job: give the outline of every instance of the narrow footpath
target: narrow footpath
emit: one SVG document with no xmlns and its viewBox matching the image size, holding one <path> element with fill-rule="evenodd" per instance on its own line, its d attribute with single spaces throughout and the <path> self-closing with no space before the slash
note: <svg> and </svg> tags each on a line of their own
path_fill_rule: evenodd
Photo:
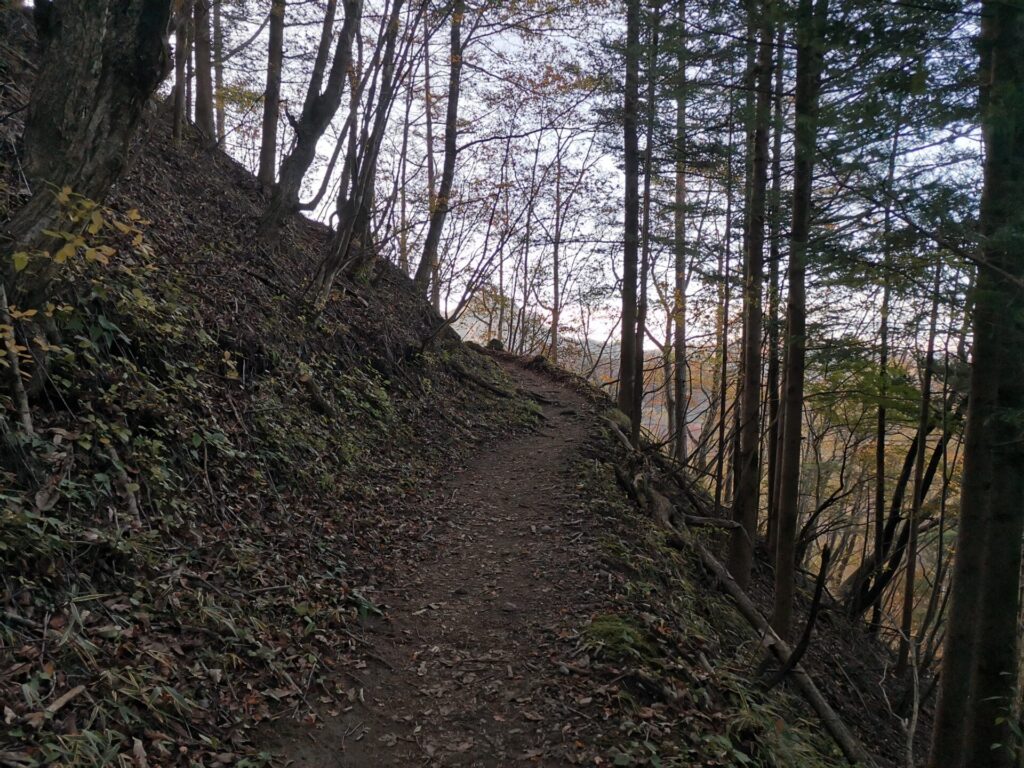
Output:
<svg viewBox="0 0 1024 768">
<path fill-rule="evenodd" d="M 510 366 L 509 373 L 543 402 L 544 421 L 535 432 L 484 446 L 464 469 L 441 481 L 431 498 L 424 500 L 424 513 L 437 521 L 432 532 L 422 537 L 423 558 L 409 558 L 400 570 L 402 583 L 383 586 L 379 595 L 386 607 L 386 618 L 366 627 L 358 639 L 370 656 L 366 668 L 348 672 L 361 697 L 346 711 L 312 728 L 283 725 L 275 752 L 303 768 L 436 765 L 452 766 L 565 765 L 574 762 L 598 722 L 565 697 L 564 675 L 570 674 L 572 637 L 599 603 L 600 577 L 587 550 L 593 546 L 587 520 L 578 506 L 571 462 L 586 440 L 589 406 L 579 395 L 539 374 Z"/>
</svg>

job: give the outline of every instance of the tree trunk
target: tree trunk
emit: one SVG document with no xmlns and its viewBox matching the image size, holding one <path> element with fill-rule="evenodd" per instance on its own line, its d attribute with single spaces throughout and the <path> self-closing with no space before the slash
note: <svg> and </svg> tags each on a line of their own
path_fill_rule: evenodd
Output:
<svg viewBox="0 0 1024 768">
<path fill-rule="evenodd" d="M 650 38 L 647 48 L 647 112 L 645 118 L 644 183 L 643 188 L 641 238 L 635 342 L 634 384 L 630 414 L 632 423 L 631 438 L 634 445 L 639 445 L 641 431 L 643 423 L 643 402 L 645 391 L 645 345 L 648 304 L 648 285 L 652 254 L 652 187 L 654 172 L 654 150 L 657 115 L 657 60 L 659 41 L 661 10 L 660 2 L 656 1 L 649 13 Z"/>
<path fill-rule="evenodd" d="M 280 97 L 282 73 L 284 22 L 286 7 L 286 0 L 272 0 L 270 12 L 266 85 L 264 95 L 260 159 L 257 177 L 264 190 L 268 190 L 274 185 L 277 168 L 277 141 L 280 107 Z"/>
<path fill-rule="evenodd" d="M 371 229 L 372 207 L 379 152 L 396 92 L 395 72 L 396 68 L 396 49 L 400 26 L 399 21 L 404 0 L 393 0 L 384 35 L 380 87 L 369 132 L 363 136 L 361 152 L 352 165 L 358 171 L 352 175 L 353 183 L 350 195 L 347 184 L 339 184 L 338 217 L 338 228 L 331 242 L 327 256 L 322 262 L 314 279 L 314 306 L 321 308 L 326 304 L 336 276 L 347 269 L 357 269 L 368 261 L 374 254 Z"/>
<path fill-rule="evenodd" d="M 439 289 L 439 276 L 437 268 L 441 235 L 451 202 L 450 198 L 454 183 L 457 156 L 458 114 L 464 49 L 461 34 L 466 8 L 465 0 L 452 0 L 450 36 L 450 66 L 446 113 L 443 166 L 437 195 L 433 199 L 423 253 L 415 275 L 414 282 L 420 291 L 426 291 L 429 283 Z"/>
<path fill-rule="evenodd" d="M 409 227 L 407 203 L 408 147 L 413 90 L 410 84 L 406 91 L 405 111 L 402 130 L 402 138 L 399 161 L 399 267 L 403 273 L 408 274 L 410 269 L 409 254 Z"/>
<path fill-rule="evenodd" d="M 549 356 L 552 363 L 558 364 L 559 329 L 561 309 L 560 274 L 560 247 L 562 223 L 562 209 L 561 178 L 562 174 L 561 161 L 561 151 L 560 146 L 556 151 L 555 202 L 554 215 L 555 215 L 553 244 L 552 274 L 553 294 L 550 351 Z"/>
<path fill-rule="evenodd" d="M 434 134 L 433 97 L 431 87 L 430 52 L 430 36 L 428 20 L 424 19 L 424 92 L 426 160 L 428 203 L 428 211 L 433 211 L 435 207 L 436 193 L 436 166 L 434 154 Z M 440 308 L 440 287 L 438 255 L 435 253 L 430 275 L 431 294 L 430 298 L 432 307 L 439 312 Z M 527 231 L 529 231 L 529 216 L 527 222 Z"/>
<path fill-rule="evenodd" d="M 225 54 L 224 45 L 224 33 L 222 19 L 222 0 L 213 0 L 213 35 L 214 99 L 217 141 L 219 145 L 223 145 L 226 136 L 225 121 L 224 82 L 223 76 L 224 72 L 223 59 Z"/>
<path fill-rule="evenodd" d="M 175 5 L 175 34 L 174 61 L 175 81 L 173 95 L 172 136 L 176 143 L 181 139 L 188 116 L 188 75 L 187 68 L 192 40 L 192 8 L 193 0 L 176 0 Z"/>
<path fill-rule="evenodd" d="M 166 34 L 170 10 L 170 0 L 67 0 L 51 5 L 49 26 L 41 36 L 44 54 L 31 97 L 24 132 L 24 171 L 35 195 L 14 214 L 6 233 L 10 251 L 31 251 L 41 247 L 49 239 L 44 230 L 59 228 L 60 206 L 52 190 L 68 187 L 76 194 L 101 202 L 126 165 L 129 143 L 139 123 L 144 106 L 166 72 L 168 57 Z M 14 275 L 11 266 L 4 267 L 8 299 L 21 309 L 39 306 L 48 296 L 48 287 L 54 273 L 54 261 L 47 259 L 32 259 L 26 268 Z"/>
<path fill-rule="evenodd" d="M 623 132 L 624 140 L 623 159 L 625 176 L 622 305 L 619 380 L 617 403 L 620 410 L 632 417 L 632 404 L 640 376 L 636 370 L 637 286 L 637 271 L 639 252 L 639 171 L 640 165 L 638 131 L 639 85 L 639 57 L 641 14 L 640 0 L 626 0 L 626 29 L 625 74 L 623 110 Z"/>
<path fill-rule="evenodd" d="M 915 650 L 914 659 L 918 658 L 916 640 L 913 635 L 913 618 L 916 588 L 916 572 L 918 556 L 918 542 L 917 529 L 923 503 L 923 494 L 925 442 L 931 415 L 931 386 L 933 371 L 933 362 L 941 276 L 942 272 L 941 265 L 936 265 L 935 272 L 926 359 L 922 380 L 922 388 L 917 435 L 920 447 L 915 463 L 911 512 L 909 516 L 909 534 L 907 547 L 904 597 L 901 620 L 901 631 L 895 675 L 900 676 L 904 674 L 910 661 L 910 652 L 912 644 Z"/>
<path fill-rule="evenodd" d="M 883 291 L 879 335 L 880 339 L 879 358 L 879 403 L 877 412 L 875 458 L 875 511 L 874 528 L 877 571 L 876 581 L 880 579 L 883 571 L 885 546 L 886 454 L 887 404 L 888 392 L 889 318 L 891 295 L 892 243 L 892 196 L 901 120 L 898 119 L 890 147 L 886 184 L 886 196 L 883 225 Z M 873 606 L 870 626 L 872 634 L 877 634 L 881 624 L 882 598 L 881 592 Z"/>
<path fill-rule="evenodd" d="M 767 352 L 768 360 L 766 380 L 768 421 L 766 444 L 767 450 L 767 546 L 770 557 L 774 557 L 777 534 L 777 515 L 778 457 L 780 426 L 780 392 L 779 388 L 780 368 L 780 276 L 782 225 L 782 136 L 784 127 L 783 108 L 783 83 L 785 55 L 785 30 L 780 22 L 776 37 L 775 79 L 773 101 L 772 179 L 769 200 L 769 272 L 767 332 L 768 336 Z"/>
<path fill-rule="evenodd" d="M 211 0 L 194 0 L 196 98 L 195 103 L 195 121 L 198 128 L 211 143 L 216 140 L 216 131 L 214 109 L 210 18 L 210 8 Z"/>
<path fill-rule="evenodd" d="M 965 444 L 959 538 L 956 552 L 952 600 L 942 675 L 942 686 L 929 765 L 938 768 L 1012 765 L 1016 738 L 1011 729 L 1010 713 L 1015 694 L 1022 536 L 1024 532 L 1024 357 L 1024 244 L 1024 108 L 1024 9 L 1018 4 L 983 0 L 980 17 L 981 83 L 980 100 L 986 156 L 979 228 L 982 238 L 975 295 L 971 381 Z"/>
<path fill-rule="evenodd" d="M 733 530 L 730 540 L 729 567 L 734 578 L 743 590 L 749 586 L 753 561 L 753 544 L 756 538 L 760 497 L 760 433 L 762 306 L 766 192 L 768 173 L 768 138 L 771 116 L 773 48 L 772 0 L 749 0 L 750 28 L 758 30 L 759 38 L 755 69 L 756 97 L 753 117 L 752 159 L 747 202 L 744 265 L 742 376 L 739 415 L 739 450 L 737 466 L 737 486 L 733 515 L 739 526 Z"/>
<path fill-rule="evenodd" d="M 791 631 L 795 570 L 796 533 L 798 513 L 806 338 L 806 300 L 805 291 L 806 263 L 811 215 L 813 174 L 817 139 L 818 102 L 821 74 L 821 37 L 829 0 L 800 0 L 796 20 L 797 60 L 795 108 L 793 220 L 790 239 L 790 260 L 788 269 L 789 291 L 787 303 L 785 379 L 780 457 L 778 532 L 772 626 L 781 637 L 788 637 Z"/>
<path fill-rule="evenodd" d="M 672 383 L 666 382 L 667 389 L 675 390 L 670 409 L 673 441 L 671 454 L 679 463 L 686 463 L 688 456 L 687 413 L 688 399 L 687 322 L 687 302 L 686 293 L 688 285 L 687 268 L 686 226 L 687 182 L 686 169 L 687 93 L 686 68 L 687 64 L 686 33 L 686 0 L 678 0 L 678 55 L 677 59 L 678 77 L 676 100 L 674 231 L 675 264 L 672 320 L 673 326 Z"/>
<path fill-rule="evenodd" d="M 726 170 L 725 188 L 726 194 L 725 225 L 723 244 L 719 259 L 718 272 L 721 287 L 717 346 L 720 356 L 717 386 L 717 405 L 719 412 L 717 427 L 717 451 L 715 463 L 715 511 L 719 510 L 722 505 L 725 482 L 724 474 L 726 445 L 726 421 L 727 415 L 726 402 L 727 392 L 731 286 L 730 268 L 734 189 L 734 135 L 735 95 L 731 94 L 727 122 L 729 126 L 727 137 Z"/>
<path fill-rule="evenodd" d="M 317 145 L 340 106 L 346 79 L 350 73 L 354 41 L 361 25 L 362 11 L 362 0 L 344 0 L 345 19 L 340 30 L 329 72 L 326 67 L 330 49 L 336 2 L 331 0 L 328 5 L 316 58 L 301 113 L 295 124 L 295 140 L 293 148 L 281 162 L 278 181 L 260 226 L 260 236 L 273 237 L 284 216 L 298 209 L 301 186 L 306 173 L 316 157 Z"/>
</svg>

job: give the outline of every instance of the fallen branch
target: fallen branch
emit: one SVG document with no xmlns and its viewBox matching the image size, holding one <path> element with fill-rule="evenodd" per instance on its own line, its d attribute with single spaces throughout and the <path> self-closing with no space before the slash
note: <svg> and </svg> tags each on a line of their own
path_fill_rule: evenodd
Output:
<svg viewBox="0 0 1024 768">
<path fill-rule="evenodd" d="M 830 548 L 826 545 L 822 551 L 820 571 L 817 578 L 811 607 L 806 625 L 799 642 L 793 650 L 788 660 L 765 686 L 768 691 L 785 678 L 799 662 L 808 649 L 813 629 L 820 609 L 830 558 Z"/>
<path fill-rule="evenodd" d="M 740 523 L 734 520 L 697 516 L 685 515 L 683 518 L 688 526 L 699 527 L 712 527 L 732 530 L 737 529 L 742 527 Z"/>
<path fill-rule="evenodd" d="M 637 452 L 628 437 L 624 435 L 615 422 L 608 418 L 603 416 L 599 419 L 610 429 L 612 434 L 625 449 L 631 455 Z"/>
<path fill-rule="evenodd" d="M 46 712 L 50 714 L 55 714 L 68 703 L 86 690 L 85 685 L 78 685 L 62 695 L 46 707 Z"/>
<path fill-rule="evenodd" d="M 726 568 L 689 532 L 682 530 L 668 537 L 666 543 L 678 549 L 689 547 L 696 551 L 702 562 L 715 576 L 723 588 L 733 600 L 741 614 L 758 633 L 763 636 L 765 645 L 784 668 L 793 654 L 790 648 L 774 631 L 751 600 L 735 581 Z M 819 716 L 825 728 L 851 764 L 873 768 L 875 763 L 858 740 L 828 703 L 805 670 L 797 663 L 791 671 L 791 680 Z"/>
</svg>

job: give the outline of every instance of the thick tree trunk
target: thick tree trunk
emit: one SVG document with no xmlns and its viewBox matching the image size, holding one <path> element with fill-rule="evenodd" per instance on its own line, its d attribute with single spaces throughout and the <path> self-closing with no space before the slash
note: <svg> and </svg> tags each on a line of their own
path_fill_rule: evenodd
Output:
<svg viewBox="0 0 1024 768">
<path fill-rule="evenodd" d="M 210 11 L 211 0 L 195 0 L 194 9 L 196 90 L 195 111 L 195 121 L 198 128 L 211 143 L 216 139 L 216 131 L 214 111 L 212 56 L 211 46 Z"/>
<path fill-rule="evenodd" d="M 53 191 L 66 187 L 87 198 L 102 202 L 111 184 L 122 174 L 127 160 L 128 144 L 137 129 L 145 104 L 165 74 L 168 57 L 166 34 L 170 9 L 170 0 L 67 0 L 51 4 L 49 28 L 41 31 L 44 55 L 32 95 L 24 133 L 24 170 L 35 195 L 15 214 L 6 232 L 11 251 L 31 251 L 42 246 L 49 237 L 43 231 L 57 227 L 60 208 Z M 55 264 L 48 259 L 32 259 L 21 273 L 5 273 L 8 299 L 21 309 L 37 306 L 45 300 Z"/>
<path fill-rule="evenodd" d="M 752 159 L 747 200 L 744 266 L 742 377 L 739 410 L 739 447 L 737 467 L 737 486 L 733 516 L 740 526 L 733 530 L 730 540 L 729 567 L 734 579 L 744 589 L 749 586 L 753 561 L 753 544 L 756 539 L 760 498 L 760 436 L 762 305 L 766 195 L 769 159 L 768 153 L 772 92 L 773 44 L 772 0 L 749 0 L 748 9 L 751 19 L 748 27 L 758 30 L 759 39 L 757 52 L 755 80 L 756 96 L 753 116 Z"/>
<path fill-rule="evenodd" d="M 800 0 L 796 25 L 797 47 L 795 113 L 795 155 L 792 229 L 790 238 L 789 289 L 787 304 L 785 379 L 780 457 L 778 532 L 772 626 L 781 637 L 788 637 L 791 629 L 795 571 L 796 534 L 798 513 L 806 340 L 806 263 L 811 215 L 813 175 L 817 138 L 818 102 L 821 74 L 821 37 L 829 0 Z"/>
<path fill-rule="evenodd" d="M 637 270 L 639 254 L 639 171 L 640 165 L 638 131 L 639 87 L 639 58 L 641 11 L 639 0 L 626 0 L 626 36 L 623 117 L 624 144 L 623 157 L 625 175 L 622 304 L 620 360 L 617 403 L 620 410 L 631 416 L 635 388 L 641 386 L 635 364 L 636 355 L 637 297 Z"/>
<path fill-rule="evenodd" d="M 272 0 L 270 14 L 266 84 L 264 95 L 260 158 L 257 178 L 265 190 L 274 186 L 277 168 L 277 138 L 279 121 L 281 81 L 282 77 L 284 24 L 286 8 L 286 0 Z"/>
<path fill-rule="evenodd" d="M 439 289 L 439 277 L 437 267 L 441 235 L 451 203 L 450 199 L 454 183 L 457 155 L 458 116 L 464 48 L 461 35 L 466 9 L 465 0 L 452 0 L 450 36 L 450 64 L 445 127 L 444 156 L 438 192 L 433 199 L 423 252 L 413 280 L 420 291 L 426 291 L 429 283 Z"/>
<path fill-rule="evenodd" d="M 973 360 L 965 444 L 959 538 L 956 554 L 951 611 L 943 661 L 942 684 L 929 765 L 938 768 L 1012 765 L 1016 739 L 1010 727 L 1016 685 L 1021 544 L 1024 526 L 1024 354 L 1024 208 L 1020 207 L 1024 196 L 1024 10 L 1020 4 L 983 0 L 981 18 L 981 113 L 986 157 L 979 229 L 983 238 L 975 295 Z"/>
</svg>

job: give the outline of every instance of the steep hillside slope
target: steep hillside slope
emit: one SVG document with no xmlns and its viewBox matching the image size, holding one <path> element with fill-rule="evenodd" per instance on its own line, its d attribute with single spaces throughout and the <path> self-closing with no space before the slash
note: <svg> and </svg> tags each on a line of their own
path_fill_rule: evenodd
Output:
<svg viewBox="0 0 1024 768">
<path fill-rule="evenodd" d="M 4 761 L 104 765 L 141 749 L 154 761 L 205 764 L 201 755 L 245 751 L 247 725 L 325 698 L 316 681 L 349 651 L 344 627 L 374 610 L 374 586 L 388 579 L 387 541 L 414 535 L 420 525 L 413 500 L 418 489 L 486 438 L 533 423 L 533 404 L 469 385 L 463 377 L 501 380 L 494 366 L 448 338 L 420 350 L 438 320 L 395 271 L 383 264 L 339 292 L 320 318 L 304 313 L 301 291 L 328 234 L 323 226 L 292 220 L 272 253 L 251 237 L 263 202 L 250 175 L 219 151 L 171 144 L 160 115 L 155 113 L 136 144 L 131 171 L 103 208 L 69 197 L 67 234 L 83 240 L 64 266 L 54 294 L 48 370 L 26 362 L 36 440 L 6 447 L 0 461 L 0 703 L 0 752 Z M 0 215 L 7 216 L 23 198 L 15 149 L 31 65 L 23 50 L 4 41 L 2 111 L 6 116 Z M 14 408 L 5 385 L 0 403 L 14 424 Z"/>
<path fill-rule="evenodd" d="M 766 693 L 754 682 L 759 643 L 691 555 L 669 547 L 664 531 L 642 516 L 619 483 L 626 459 L 607 428 L 608 401 L 565 373 L 505 357 L 500 365 L 447 334 L 425 345 L 440 321 L 394 268 L 382 263 L 339 287 L 323 315 L 312 315 L 302 295 L 329 232 L 296 217 L 271 251 L 253 237 L 264 200 L 252 176 L 222 153 L 190 140 L 174 147 L 157 107 L 133 150 L 132 168 L 102 208 L 66 194 L 68 250 L 46 322 L 15 312 L 16 330 L 45 326 L 46 368 L 24 355 L 35 439 L 4 442 L 0 468 L 0 765 L 275 765 L 292 758 L 346 765 L 511 764 L 831 766 L 842 764 L 803 704 L 780 686 Z M 31 79 L 31 58 L 9 28 L 0 39 L 0 132 L 0 216 L 7 217 L 26 197 L 18 169 L 19 117 Z M 872 710 L 854 722 L 865 742 L 879 735 L 893 765 L 901 751 L 895 720 Z M 495 703 L 486 727 L 453 715 L 482 689 Z M 452 647 L 410 641 L 432 639 L 434 615 L 450 624 Z M 454 685 L 445 685 L 464 648 L 489 671 L 459 668 Z M 844 715 L 860 710 L 845 682 L 833 682 L 832 694 L 850 699 Z M 836 648 L 850 629 L 837 620 L 822 648 Z M 420 705 L 421 679 L 434 682 L 435 705 Z M 3 387 L 0 405 L 12 425 L 18 410 Z M 856 692 L 864 710 L 880 709 L 880 695 Z"/>
</svg>

